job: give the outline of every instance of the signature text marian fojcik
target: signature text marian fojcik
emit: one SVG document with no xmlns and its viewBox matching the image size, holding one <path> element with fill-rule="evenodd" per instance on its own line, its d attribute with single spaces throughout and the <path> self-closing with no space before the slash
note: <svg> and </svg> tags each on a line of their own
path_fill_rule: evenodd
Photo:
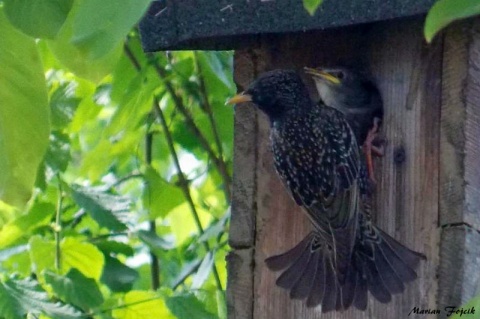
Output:
<svg viewBox="0 0 480 319">
<path fill-rule="evenodd" d="M 418 307 L 413 307 L 407 316 L 411 316 L 413 314 L 422 315 L 437 314 L 446 313 L 447 317 L 449 317 L 454 314 L 457 314 L 461 316 L 464 315 L 471 315 L 475 314 L 475 309 L 474 307 L 468 308 L 457 307 L 451 306 L 446 306 L 443 310 L 441 309 L 422 309 Z"/>
</svg>

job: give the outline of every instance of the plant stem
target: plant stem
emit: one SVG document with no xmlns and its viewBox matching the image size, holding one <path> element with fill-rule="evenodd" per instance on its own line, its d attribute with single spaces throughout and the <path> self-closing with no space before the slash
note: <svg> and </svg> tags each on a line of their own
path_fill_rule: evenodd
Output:
<svg viewBox="0 0 480 319">
<path fill-rule="evenodd" d="M 179 183 L 194 218 L 195 223 L 200 234 L 205 233 L 203 228 L 197 211 L 190 193 L 189 186 L 188 182 L 181 168 L 177 153 L 174 146 L 173 139 L 169 130 L 163 111 L 162 111 L 156 98 L 155 99 L 155 108 L 157 116 L 159 119 L 162 127 L 164 131 L 168 146 L 178 173 Z M 212 268 L 215 281 L 218 289 L 223 291 L 217 268 L 214 263 Z M 203 244 L 207 252 L 211 251 L 210 247 L 207 241 L 203 243 Z"/>
<path fill-rule="evenodd" d="M 224 181 L 224 189 L 228 203 L 230 202 L 231 196 L 231 184 L 232 182 L 225 162 L 217 156 L 200 130 L 194 121 L 192 116 L 184 104 L 182 100 L 176 93 L 171 83 L 167 79 L 167 75 L 154 58 L 152 62 L 159 77 L 163 82 L 177 109 L 181 112 L 185 119 L 186 123 L 198 140 L 202 147 L 206 152 Z"/>
<path fill-rule="evenodd" d="M 150 250 L 151 268 L 151 285 L 153 290 L 157 290 L 160 286 L 160 264 L 158 258 L 152 250 Z M 145 140 L 145 159 L 148 166 L 150 166 L 152 162 L 153 138 L 153 134 L 148 132 L 146 133 Z M 156 224 L 155 220 L 149 220 L 149 231 L 156 234 Z M 145 186 L 148 187 L 148 185 Z"/>
<path fill-rule="evenodd" d="M 61 181 L 59 174 L 57 174 L 58 186 L 58 195 L 56 213 L 55 223 L 54 227 L 55 241 L 55 269 L 60 272 L 61 266 L 61 232 L 62 228 L 61 221 L 61 217 L 63 202 L 63 191 Z"/>
<path fill-rule="evenodd" d="M 153 107 L 163 129 L 171 155 L 174 161 L 175 166 L 177 170 L 181 189 L 186 199 L 193 216 L 197 228 L 199 233 L 203 235 L 204 231 L 199 216 L 190 193 L 188 182 L 181 168 L 177 153 L 174 146 L 173 139 L 163 112 L 160 107 L 157 99 L 155 96 Z M 202 145 L 214 162 L 214 164 L 218 164 L 218 159 L 206 140 L 201 133 L 183 104 L 182 100 L 177 96 L 170 82 L 166 81 L 164 71 L 155 61 L 154 65 L 160 78 L 164 81 L 167 90 L 172 97 L 177 107 L 184 115 L 194 132 L 201 141 Z M 137 70 L 140 71 L 140 65 L 127 44 L 124 47 L 125 52 Z M 218 271 L 215 264 L 212 265 L 212 270 L 216 284 L 218 290 L 223 291 Z M 228 186 L 228 194 L 230 194 L 230 178 L 224 162 L 220 161 L 223 165 L 224 169 L 224 174 L 220 173 Z M 208 242 L 204 242 L 203 244 L 207 252 L 211 251 Z"/>
<path fill-rule="evenodd" d="M 160 286 L 160 264 L 158 258 L 152 250 L 150 250 L 150 254 L 151 264 L 150 266 L 151 270 L 151 285 L 153 290 L 157 290 Z M 145 160 L 147 165 L 150 166 L 152 162 L 153 138 L 153 134 L 148 132 L 146 133 L 145 140 Z M 123 49 L 138 72 L 141 72 L 141 67 L 138 61 L 135 57 L 133 53 L 130 49 L 126 43 Z M 154 219 L 149 222 L 149 231 L 156 233 L 156 224 Z M 154 111 L 152 108 L 152 112 Z"/>
<path fill-rule="evenodd" d="M 208 117 L 214 137 L 217 148 L 219 155 L 219 159 L 224 162 L 223 155 L 223 149 L 218 130 L 213 114 L 213 110 L 209 101 L 204 77 L 201 66 L 199 62 L 198 54 L 194 51 L 194 60 L 197 71 L 199 78 L 199 84 L 203 107 Z M 230 198 L 227 198 L 227 201 L 230 201 Z"/>
</svg>

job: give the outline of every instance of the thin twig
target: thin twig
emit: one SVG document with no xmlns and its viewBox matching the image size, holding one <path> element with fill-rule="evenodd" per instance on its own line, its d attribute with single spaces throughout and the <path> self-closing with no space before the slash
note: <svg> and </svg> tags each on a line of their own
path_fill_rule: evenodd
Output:
<svg viewBox="0 0 480 319">
<path fill-rule="evenodd" d="M 57 175 L 58 185 L 58 195 L 56 213 L 55 224 L 54 228 L 55 240 L 55 266 L 56 270 L 61 270 L 61 232 L 62 228 L 61 221 L 61 217 L 63 202 L 63 192 L 61 179 L 58 173 Z"/>
<path fill-rule="evenodd" d="M 150 256 L 151 262 L 150 266 L 151 270 L 151 285 L 153 290 L 157 290 L 160 286 L 160 264 L 158 258 L 152 250 L 150 250 Z M 146 164 L 150 166 L 152 162 L 153 146 L 153 134 L 147 131 L 145 138 L 145 158 Z M 127 55 L 137 71 L 140 72 L 141 68 L 140 64 L 126 43 L 124 48 Z M 149 220 L 149 231 L 156 234 L 156 224 L 155 220 Z M 152 112 L 154 111 L 152 108 Z"/>
<path fill-rule="evenodd" d="M 219 159 L 224 163 L 223 153 L 223 149 L 218 130 L 213 114 L 213 110 L 209 101 L 204 77 L 201 66 L 199 62 L 198 56 L 196 52 L 194 52 L 194 59 L 199 79 L 199 84 L 203 107 L 208 117 L 214 137 L 217 148 L 219 155 Z M 228 203 L 231 200 L 229 196 L 227 199 Z"/>
<path fill-rule="evenodd" d="M 205 233 L 203 228 L 189 189 L 189 184 L 181 168 L 177 153 L 174 146 L 173 139 L 169 130 L 168 129 L 166 120 L 164 114 L 159 105 L 157 98 L 154 98 L 156 114 L 160 121 L 162 127 L 164 131 L 168 146 L 176 167 L 180 186 L 183 192 L 188 204 L 194 218 L 195 223 L 199 233 L 201 234 Z M 219 290 L 223 290 L 222 287 L 217 268 L 213 263 L 213 272 L 216 284 Z M 204 242 L 203 244 L 207 252 L 211 251 L 208 242 Z"/>
<path fill-rule="evenodd" d="M 151 270 L 151 285 L 153 290 L 157 290 L 160 286 L 160 264 L 158 258 L 152 250 L 150 250 L 150 254 L 151 264 L 150 266 Z M 145 139 L 145 156 L 146 164 L 150 166 L 152 162 L 153 138 L 153 133 L 147 132 Z M 156 234 L 156 224 L 155 220 L 149 220 L 149 231 Z"/>
<path fill-rule="evenodd" d="M 186 123 L 198 140 L 203 149 L 205 150 L 220 174 L 224 182 L 224 185 L 227 201 L 230 202 L 231 196 L 231 179 L 225 162 L 217 156 L 209 144 L 207 140 L 195 123 L 192 116 L 184 104 L 182 100 L 176 93 L 171 82 L 167 80 L 167 73 L 160 66 L 156 60 L 152 58 L 152 62 L 159 77 L 163 82 L 177 109 L 181 112 L 185 119 Z"/>
<path fill-rule="evenodd" d="M 180 185 L 188 204 L 194 218 L 195 223 L 199 233 L 203 235 L 204 231 L 199 216 L 191 196 L 188 182 L 181 168 L 179 160 L 174 146 L 173 139 L 163 112 L 159 106 L 158 99 L 154 97 L 153 107 L 163 129 L 172 158 L 173 158 L 179 179 Z M 221 291 L 223 290 L 217 268 L 213 263 L 212 270 L 217 287 Z M 125 45 L 125 52 L 136 68 L 139 64 L 139 63 L 127 45 Z M 174 100 L 179 100 L 183 107 L 183 103 L 175 93 L 170 82 L 165 81 L 165 84 L 169 92 Z M 156 62 L 154 67 L 158 70 L 161 70 L 159 74 L 165 75 L 164 71 L 160 67 Z M 210 245 L 205 241 L 204 246 L 207 252 L 210 251 Z M 211 149 L 206 142 L 207 147 Z M 212 159 L 216 157 L 212 157 Z"/>
</svg>

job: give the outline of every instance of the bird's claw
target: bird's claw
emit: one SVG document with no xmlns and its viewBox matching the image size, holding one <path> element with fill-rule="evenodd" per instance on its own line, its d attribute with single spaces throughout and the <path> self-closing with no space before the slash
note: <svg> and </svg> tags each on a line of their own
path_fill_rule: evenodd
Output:
<svg viewBox="0 0 480 319">
<path fill-rule="evenodd" d="M 383 144 L 379 146 L 373 145 L 373 142 L 376 141 L 377 136 L 379 128 L 379 124 L 380 120 L 379 118 L 374 118 L 374 122 L 373 127 L 369 131 L 366 139 L 363 145 L 363 150 L 365 154 L 368 173 L 369 178 L 373 186 L 375 186 L 377 182 L 374 176 L 374 171 L 372 154 L 376 155 L 376 156 L 380 157 L 384 155 L 384 148 Z"/>
</svg>

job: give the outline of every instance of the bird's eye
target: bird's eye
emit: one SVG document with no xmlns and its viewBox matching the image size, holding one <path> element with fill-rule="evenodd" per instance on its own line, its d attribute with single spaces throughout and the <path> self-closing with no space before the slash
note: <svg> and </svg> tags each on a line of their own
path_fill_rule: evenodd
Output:
<svg viewBox="0 0 480 319">
<path fill-rule="evenodd" d="M 345 76 L 344 72 L 340 71 L 338 71 L 336 75 L 336 76 L 339 80 L 343 80 Z"/>
</svg>

